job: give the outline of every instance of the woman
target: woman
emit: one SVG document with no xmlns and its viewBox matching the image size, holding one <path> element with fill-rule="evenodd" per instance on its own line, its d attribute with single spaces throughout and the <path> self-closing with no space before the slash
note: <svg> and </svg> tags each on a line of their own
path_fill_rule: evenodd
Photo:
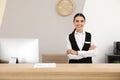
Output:
<svg viewBox="0 0 120 80">
<path fill-rule="evenodd" d="M 73 21 L 73 23 L 75 27 L 74 31 L 70 34 L 69 35 L 67 38 L 67 54 L 69 59 L 69 63 L 92 63 L 92 56 L 96 55 L 93 53 L 95 53 L 96 45 L 92 36 L 91 33 L 84 31 L 84 27 L 85 23 L 86 20 L 84 15 L 82 13 L 78 13 L 74 16 Z"/>
</svg>

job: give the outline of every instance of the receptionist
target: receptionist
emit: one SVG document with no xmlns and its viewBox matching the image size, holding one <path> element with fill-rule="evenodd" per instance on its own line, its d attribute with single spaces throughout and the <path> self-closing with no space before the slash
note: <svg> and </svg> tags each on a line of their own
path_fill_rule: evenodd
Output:
<svg viewBox="0 0 120 80">
<path fill-rule="evenodd" d="M 73 23 L 75 27 L 75 28 L 72 33 L 70 33 L 67 37 L 67 50 L 66 52 L 69 59 L 69 63 L 92 63 L 92 57 L 95 56 L 96 49 L 96 45 L 93 37 L 90 32 L 85 31 L 84 28 L 84 27 L 86 20 L 85 16 L 81 13 L 77 13 L 74 17 L 73 19 Z"/>
</svg>

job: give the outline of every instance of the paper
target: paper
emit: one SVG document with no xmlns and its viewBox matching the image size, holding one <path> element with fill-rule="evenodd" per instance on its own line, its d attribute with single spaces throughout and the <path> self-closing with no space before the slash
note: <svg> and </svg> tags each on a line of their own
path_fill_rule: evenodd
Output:
<svg viewBox="0 0 120 80">
<path fill-rule="evenodd" d="M 34 65 L 34 68 L 56 68 L 56 63 L 38 63 Z"/>
</svg>

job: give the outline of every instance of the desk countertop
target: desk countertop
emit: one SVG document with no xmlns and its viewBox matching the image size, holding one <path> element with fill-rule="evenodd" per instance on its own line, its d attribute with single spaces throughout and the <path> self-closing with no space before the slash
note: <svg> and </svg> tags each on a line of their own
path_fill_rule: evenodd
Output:
<svg viewBox="0 0 120 80">
<path fill-rule="evenodd" d="M 65 71 L 69 71 L 73 72 L 71 71 L 78 72 L 120 72 L 120 64 L 58 64 L 57 63 L 56 68 L 50 69 L 52 68 L 43 68 L 41 69 L 40 67 L 39 70 L 43 71 L 45 70 L 46 72 L 46 69 L 49 70 L 60 71 L 67 72 Z M 12 69 L 18 71 L 23 71 L 21 70 L 25 69 L 25 71 L 30 70 L 38 70 L 38 69 L 34 68 L 34 64 L 0 64 L 0 72 L 3 71 L 8 70 L 6 71 L 11 71 Z"/>
<path fill-rule="evenodd" d="M 68 80 L 66 79 L 73 80 L 102 80 L 120 80 L 120 64 L 58 64 L 57 63 L 56 68 L 34 68 L 34 64 L 0 64 L 0 80 Z"/>
</svg>

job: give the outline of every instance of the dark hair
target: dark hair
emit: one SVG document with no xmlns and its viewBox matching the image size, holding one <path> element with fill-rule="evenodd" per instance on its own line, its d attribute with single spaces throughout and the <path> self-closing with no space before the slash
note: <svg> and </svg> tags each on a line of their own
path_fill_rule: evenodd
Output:
<svg viewBox="0 0 120 80">
<path fill-rule="evenodd" d="M 81 13 L 77 13 L 74 17 L 73 21 L 75 21 L 75 18 L 79 16 L 83 17 L 84 19 L 85 20 L 86 20 L 84 15 Z"/>
</svg>

